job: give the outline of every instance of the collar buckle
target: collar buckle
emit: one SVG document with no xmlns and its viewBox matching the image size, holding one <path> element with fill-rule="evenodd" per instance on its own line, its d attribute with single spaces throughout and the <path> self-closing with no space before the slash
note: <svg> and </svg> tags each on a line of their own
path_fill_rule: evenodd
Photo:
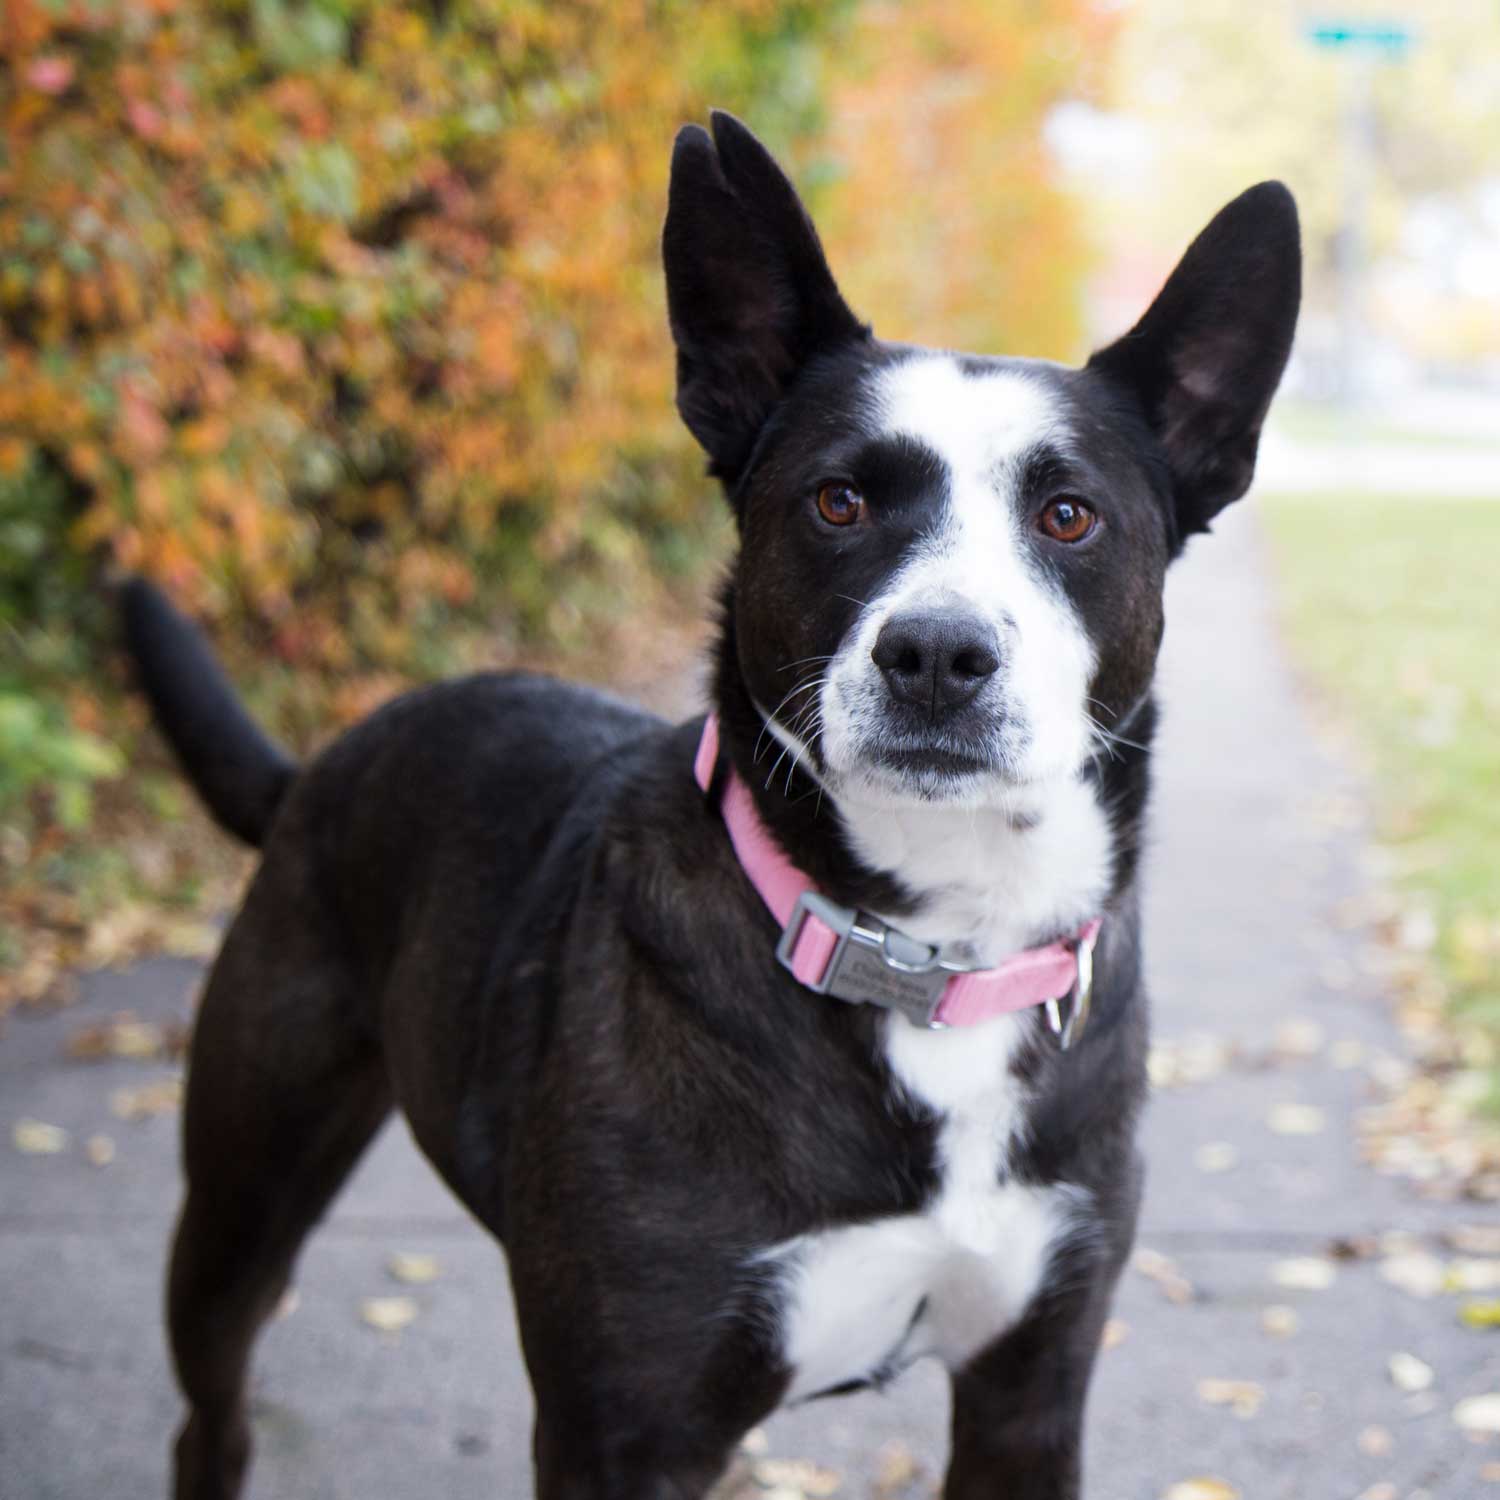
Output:
<svg viewBox="0 0 1500 1500">
<path fill-rule="evenodd" d="M 801 892 L 775 952 L 779 963 L 795 974 L 794 956 L 807 919 L 814 916 L 835 935 L 835 946 L 821 975 L 811 979 L 798 975 L 799 981 L 816 992 L 852 1003 L 869 1003 L 902 1013 L 911 1024 L 934 1031 L 946 1028 L 934 1017 L 951 975 L 964 970 L 941 961 L 935 948 L 911 938 L 866 912 L 840 905 L 814 891 Z"/>
</svg>

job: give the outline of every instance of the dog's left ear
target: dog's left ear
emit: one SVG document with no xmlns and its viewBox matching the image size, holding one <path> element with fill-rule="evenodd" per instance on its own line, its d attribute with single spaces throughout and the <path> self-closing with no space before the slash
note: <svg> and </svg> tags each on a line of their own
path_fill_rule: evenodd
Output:
<svg viewBox="0 0 1500 1500">
<path fill-rule="evenodd" d="M 1281 182 L 1264 182 L 1246 191 L 1220 211 L 1194 241 L 1143 318 L 1124 338 L 1092 356 L 1089 367 L 1133 389 L 1166 455 L 1172 480 L 1180 536 L 1207 529 L 1215 514 L 1246 492 L 1252 479 L 1261 427 L 1290 352 L 1300 300 L 1301 261 L 1298 219 L 1294 198 Z"/>
<path fill-rule="evenodd" d="M 710 457 L 712 473 L 730 483 L 740 474 L 762 425 L 801 367 L 814 354 L 870 335 L 844 302 L 828 268 L 817 234 L 790 181 L 754 135 L 734 117 L 718 110 L 712 114 L 712 137 L 699 126 L 685 126 L 676 137 L 663 242 L 669 316 L 677 353 L 677 405 L 686 424 Z"/>
</svg>

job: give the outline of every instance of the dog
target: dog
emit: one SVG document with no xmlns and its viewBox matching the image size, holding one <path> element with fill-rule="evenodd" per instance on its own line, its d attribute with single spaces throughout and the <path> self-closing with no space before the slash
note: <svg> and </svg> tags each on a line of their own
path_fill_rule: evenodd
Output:
<svg viewBox="0 0 1500 1500">
<path fill-rule="evenodd" d="M 596 692 L 534 675 L 481 674 L 398 697 L 299 767 L 251 722 L 193 627 L 143 579 L 124 590 L 125 638 L 158 723 L 211 812 L 263 858 L 214 965 L 194 1030 L 184 1120 L 185 1194 L 171 1260 L 167 1309 L 176 1370 L 190 1409 L 174 1450 L 178 1500 L 226 1500 L 240 1492 L 250 1449 L 244 1386 L 254 1338 L 288 1285 L 300 1245 L 394 1105 L 445 1182 L 504 1248 L 536 1407 L 534 1477 L 541 1500 L 702 1495 L 746 1431 L 780 1405 L 885 1382 L 921 1355 L 944 1361 L 954 1392 L 947 1500 L 1067 1500 L 1080 1494 L 1084 1401 L 1113 1289 L 1131 1245 L 1143 1175 L 1132 1137 L 1144 1095 L 1147 1034 L 1138 894 L 1165 572 L 1187 541 L 1250 486 L 1260 430 L 1291 347 L 1301 289 L 1297 210 L 1280 183 L 1253 186 L 1208 223 L 1135 328 L 1079 368 L 883 343 L 845 304 L 795 188 L 748 128 L 721 112 L 677 136 L 662 244 L 680 411 L 733 509 L 740 544 L 724 588 L 709 715 L 675 727 Z"/>
</svg>

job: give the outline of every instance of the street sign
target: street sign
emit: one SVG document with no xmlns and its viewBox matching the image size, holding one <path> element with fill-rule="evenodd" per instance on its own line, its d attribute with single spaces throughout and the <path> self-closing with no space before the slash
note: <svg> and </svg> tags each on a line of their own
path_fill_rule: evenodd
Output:
<svg viewBox="0 0 1500 1500">
<path fill-rule="evenodd" d="M 1381 53 L 1392 58 L 1403 56 L 1415 41 L 1414 31 L 1398 22 L 1334 21 L 1312 22 L 1307 28 L 1307 35 L 1314 44 L 1326 48 L 1348 48 Z"/>
</svg>

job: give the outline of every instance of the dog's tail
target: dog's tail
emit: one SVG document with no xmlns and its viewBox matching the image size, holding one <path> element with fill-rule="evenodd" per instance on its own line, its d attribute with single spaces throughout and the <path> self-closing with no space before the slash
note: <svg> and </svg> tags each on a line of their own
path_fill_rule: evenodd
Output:
<svg viewBox="0 0 1500 1500">
<path fill-rule="evenodd" d="M 137 575 L 126 582 L 119 595 L 125 643 L 157 724 L 174 751 L 185 774 L 218 823 L 253 847 L 260 847 L 297 768 L 293 759 L 254 724 L 213 656 L 203 635 L 147 580 Z"/>
</svg>

